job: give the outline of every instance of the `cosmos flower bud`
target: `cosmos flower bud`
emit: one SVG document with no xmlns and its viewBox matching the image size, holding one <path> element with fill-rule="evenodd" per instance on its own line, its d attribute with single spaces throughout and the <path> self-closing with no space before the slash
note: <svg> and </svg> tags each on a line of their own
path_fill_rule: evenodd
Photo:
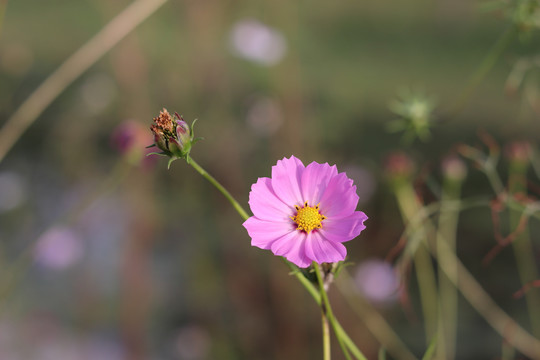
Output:
<svg viewBox="0 0 540 360">
<path fill-rule="evenodd" d="M 165 108 L 160 112 L 159 116 L 153 119 L 154 123 L 150 128 L 154 136 L 154 144 L 150 146 L 156 146 L 163 152 L 159 153 L 151 153 L 170 157 L 169 164 L 176 159 L 182 158 L 189 162 L 189 154 L 193 143 L 194 143 L 199 139 L 194 139 L 193 125 L 195 120 L 190 127 L 176 111 L 174 119 Z"/>
</svg>

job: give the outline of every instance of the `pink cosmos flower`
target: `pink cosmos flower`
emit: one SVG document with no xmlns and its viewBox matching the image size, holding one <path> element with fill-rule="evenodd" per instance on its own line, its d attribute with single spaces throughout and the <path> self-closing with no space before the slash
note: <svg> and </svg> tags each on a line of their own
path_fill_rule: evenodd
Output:
<svg viewBox="0 0 540 360">
<path fill-rule="evenodd" d="M 336 166 L 313 162 L 306 167 L 299 159 L 292 156 L 279 161 L 272 168 L 272 178 L 261 177 L 252 187 L 249 198 L 249 205 L 254 215 L 243 223 L 252 240 L 252 245 L 264 249 L 271 250 L 275 255 L 283 256 L 291 262 L 302 268 L 308 267 L 312 261 L 320 264 L 326 262 L 330 263 L 344 260 L 347 252 L 343 242 L 356 238 L 365 227 L 363 223 L 368 217 L 362 212 L 356 210 L 359 198 L 352 180 L 347 177 L 345 173 L 338 173 Z"/>
</svg>

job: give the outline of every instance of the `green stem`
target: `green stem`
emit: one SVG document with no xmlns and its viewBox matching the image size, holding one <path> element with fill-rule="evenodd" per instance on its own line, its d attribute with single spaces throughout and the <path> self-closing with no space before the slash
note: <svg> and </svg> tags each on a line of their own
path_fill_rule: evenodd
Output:
<svg viewBox="0 0 540 360">
<path fill-rule="evenodd" d="M 487 177 L 490 184 L 497 195 L 498 195 L 504 192 L 504 186 L 497 172 L 496 165 L 498 158 L 489 157 L 491 158 L 488 161 L 484 166 L 483 170 Z"/>
<path fill-rule="evenodd" d="M 316 302 L 316 303 L 320 305 L 321 303 L 321 296 L 319 292 L 315 287 L 299 270 L 296 266 L 284 258 L 282 256 L 281 258 L 285 263 L 291 270 L 291 274 L 295 276 L 298 280 L 310 294 Z"/>
<path fill-rule="evenodd" d="M 437 244 L 442 247 L 436 250 L 434 246 L 431 242 L 427 241 L 420 244 L 429 248 L 433 255 L 436 255 L 442 269 L 448 278 L 471 305 L 487 322 L 496 331 L 512 346 L 525 355 L 531 358 L 537 358 L 540 353 L 540 341 L 530 334 L 499 307 L 465 267 L 453 251 L 445 241 Z M 533 210 L 518 203 L 510 198 L 505 202 L 509 207 L 517 208 L 527 212 Z M 429 229 L 436 231 L 430 219 L 426 219 L 424 226 Z M 508 334 L 508 329 L 512 329 L 511 334 Z M 534 216 L 540 216 L 535 212 Z M 535 207 L 536 211 L 539 209 Z"/>
<path fill-rule="evenodd" d="M 213 177 L 207 172 L 190 157 L 188 163 L 190 165 L 205 178 L 221 192 L 227 199 L 237 211 L 244 220 L 246 220 L 250 217 L 246 211 L 243 208 L 225 188 Z"/>
<path fill-rule="evenodd" d="M 323 343 L 323 360 L 331 360 L 330 335 L 330 333 L 328 320 L 324 311 L 325 310 L 321 310 L 322 331 Z"/>
<path fill-rule="evenodd" d="M 384 353 L 388 352 L 394 360 L 418 360 L 401 340 L 378 310 L 368 301 L 361 295 L 354 293 L 354 285 L 353 280 L 348 272 L 345 269 L 340 272 L 340 276 L 336 283 L 337 287 L 341 292 L 349 306 L 358 315 L 360 319 L 379 342 L 384 350 Z"/>
<path fill-rule="evenodd" d="M 316 273 L 317 281 L 319 285 L 319 289 L 321 298 L 323 300 L 320 305 L 321 309 L 322 321 L 323 349 L 323 360 L 330 360 L 330 336 L 329 332 L 328 319 L 331 315 L 332 311 L 328 300 L 324 286 L 324 281 L 321 274 L 321 271 L 317 263 L 313 262 L 313 266 Z M 347 351 L 340 340 L 340 345 L 348 358 Z"/>
<path fill-rule="evenodd" d="M 332 326 L 337 338 L 342 340 L 347 347 L 350 352 L 359 360 L 367 360 L 367 359 L 358 348 L 337 320 L 338 319 L 332 318 Z"/>
<path fill-rule="evenodd" d="M 438 333 L 438 338 L 436 348 L 437 358 L 452 360 L 455 356 L 455 352 L 457 328 L 458 297 L 457 290 L 442 270 L 440 262 L 437 263 L 439 268 L 438 275 L 440 293 Z M 436 238 L 437 244 L 437 249 L 441 248 L 440 243 L 444 241 L 455 253 L 456 249 L 456 238 L 459 213 L 459 208 L 453 207 L 441 206 L 438 224 L 439 231 Z M 449 202 L 459 201 L 461 189 L 461 181 L 453 179 L 445 178 L 443 185 L 443 189 L 441 203 L 445 204 Z M 448 270 L 452 272 L 452 276 L 457 276 L 457 264 L 450 262 Z"/>
<path fill-rule="evenodd" d="M 320 266 L 315 262 L 313 262 L 313 268 L 314 268 L 319 286 L 320 294 L 322 300 L 321 307 L 323 314 L 331 323 L 337 339 L 346 359 L 350 360 L 350 356 L 348 352 L 346 342 L 343 336 L 344 330 L 340 327 L 336 326 L 337 322 L 334 316 L 325 288 L 324 280 L 322 274 Z M 351 349 L 351 352 L 355 353 L 356 352 L 355 356 L 359 359 L 365 359 L 364 355 L 357 349 L 355 350 Z"/>
<path fill-rule="evenodd" d="M 359 360 L 368 360 L 361 352 L 347 334 L 336 319 L 331 315 L 330 317 L 327 312 L 328 320 L 329 320 L 347 359 L 349 359 L 347 351 L 345 347 Z M 190 157 L 188 163 L 213 185 L 228 199 L 235 209 L 244 220 L 248 219 L 249 215 L 243 208 L 223 186 L 213 177 Z M 291 263 L 282 257 L 282 259 L 289 267 L 293 274 L 313 298 L 317 304 L 321 305 L 324 301 L 326 308 L 330 310 L 330 314 L 332 314 L 326 294 L 327 292 L 319 293 L 313 284 Z M 323 296 L 327 300 L 323 301 Z"/>
<path fill-rule="evenodd" d="M 516 32 L 515 26 L 511 26 L 503 33 L 492 47 L 479 66 L 463 90 L 450 108 L 452 113 L 459 113 L 467 103 L 471 95 L 477 88 L 488 73 L 493 67 L 498 59 L 505 49 L 510 43 Z"/>
<path fill-rule="evenodd" d="M 509 345 L 531 358 L 537 358 L 540 353 L 540 341 L 531 335 L 497 305 L 462 263 L 446 242 L 440 242 L 440 248 L 435 251 L 434 244 L 426 241 L 419 244 L 428 246 L 433 255 L 436 255 L 442 269 L 448 278 L 471 305 L 487 322 L 494 330 L 502 336 Z M 510 197 L 504 197 L 504 204 L 510 208 L 522 211 L 528 215 L 540 219 L 540 204 L 537 202 L 525 205 Z M 415 216 L 422 215 L 418 220 L 422 220 L 423 225 L 430 232 L 437 232 L 429 217 L 424 217 L 433 210 L 427 211 L 420 204 L 421 210 Z M 415 236 L 419 230 L 414 222 L 407 225 L 405 232 L 409 238 Z M 465 205 L 458 206 L 460 211 L 481 205 L 484 201 L 475 200 Z M 427 207 L 436 209 L 435 203 Z M 511 335 L 508 334 L 508 329 L 512 329 Z"/>
<path fill-rule="evenodd" d="M 516 232 L 521 231 L 516 237 L 512 243 L 516 261 L 516 265 L 522 286 L 525 286 L 539 277 L 535 262 L 534 251 L 528 229 L 518 230 L 523 213 L 516 210 L 510 210 L 510 226 Z M 518 163 L 520 161 L 515 161 L 510 164 L 509 177 L 509 192 L 513 195 L 527 195 L 527 181 L 526 177 L 527 171 L 527 165 Z M 540 309 L 537 304 L 540 304 L 540 293 L 537 289 L 533 289 L 525 293 L 525 297 L 533 335 L 540 338 Z"/>
<path fill-rule="evenodd" d="M 422 309 L 424 318 L 424 323 L 426 335 L 426 345 L 429 345 L 438 328 L 438 311 L 437 307 L 438 301 L 438 296 L 435 275 L 430 255 L 424 247 L 418 246 L 415 250 L 413 258 L 420 296 Z M 416 214 L 422 211 L 422 207 L 418 202 L 411 183 L 407 181 L 395 185 L 395 192 L 399 207 L 405 223 L 408 224 L 412 222 Z M 422 240 L 427 241 L 428 235 L 427 229 L 420 227 L 417 234 L 420 238 L 420 243 Z"/>
</svg>

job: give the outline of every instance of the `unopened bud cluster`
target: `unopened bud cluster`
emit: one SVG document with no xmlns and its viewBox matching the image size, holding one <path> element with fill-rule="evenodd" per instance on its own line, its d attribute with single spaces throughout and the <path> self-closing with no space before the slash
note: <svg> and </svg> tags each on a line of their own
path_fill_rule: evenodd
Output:
<svg viewBox="0 0 540 360">
<path fill-rule="evenodd" d="M 157 146 L 162 152 L 157 154 L 167 156 L 174 160 L 179 158 L 183 158 L 189 161 L 189 155 L 194 139 L 193 124 L 189 126 L 178 113 L 174 113 L 174 119 L 165 108 L 160 113 L 158 117 L 153 118 L 153 123 L 150 128 L 154 136 L 154 146 Z"/>
</svg>

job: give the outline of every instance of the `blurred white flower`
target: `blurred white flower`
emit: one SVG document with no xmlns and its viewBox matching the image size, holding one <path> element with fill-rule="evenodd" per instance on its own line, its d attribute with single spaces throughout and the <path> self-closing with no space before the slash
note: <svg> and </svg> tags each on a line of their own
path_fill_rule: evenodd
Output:
<svg viewBox="0 0 540 360">
<path fill-rule="evenodd" d="M 354 279 L 358 290 L 370 301 L 383 305 L 392 303 L 397 300 L 400 283 L 397 275 L 393 267 L 388 263 L 384 261 L 376 259 L 370 259 L 372 260 L 367 260 L 358 265 Z"/>
<path fill-rule="evenodd" d="M 278 31 L 254 19 L 245 19 L 236 23 L 233 28 L 230 36 L 232 49 L 235 54 L 245 59 L 267 66 L 275 65 L 282 60 L 286 52 L 287 45 L 284 36 Z"/>
<path fill-rule="evenodd" d="M 87 79 L 80 88 L 82 100 L 84 104 L 90 112 L 96 114 L 102 111 L 113 101 L 117 94 L 117 88 L 116 84 L 110 76 L 100 73 L 99 74 L 95 74 Z"/>
<path fill-rule="evenodd" d="M 4 172 L 0 174 L 0 213 L 9 211 L 14 209 L 19 206 L 25 201 L 27 197 L 26 192 L 26 184 L 24 180 L 21 176 L 15 173 L 11 172 Z"/>
<path fill-rule="evenodd" d="M 62 227 L 53 227 L 46 232 L 38 239 L 35 250 L 35 258 L 36 262 L 46 267 L 58 270 L 62 270 L 76 263 L 82 258 L 83 252 L 83 247 L 82 240 L 75 232 L 68 228 Z"/>
<path fill-rule="evenodd" d="M 255 100 L 249 108 L 246 118 L 247 123 L 257 135 L 264 136 L 269 136 L 275 133 L 283 123 L 283 115 L 282 110 L 278 102 L 268 97 L 263 97 Z"/>
</svg>

